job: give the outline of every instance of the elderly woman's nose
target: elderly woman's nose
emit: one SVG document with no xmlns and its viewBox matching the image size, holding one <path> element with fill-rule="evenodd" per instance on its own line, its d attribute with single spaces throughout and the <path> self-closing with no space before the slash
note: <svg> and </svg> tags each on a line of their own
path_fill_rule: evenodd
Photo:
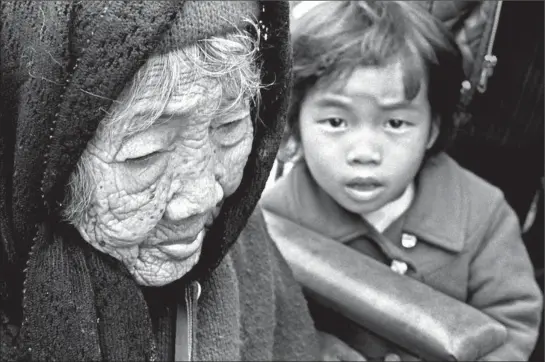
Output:
<svg viewBox="0 0 545 362">
<path fill-rule="evenodd" d="M 169 221 L 174 222 L 184 220 L 194 215 L 200 214 L 204 214 L 214 209 L 223 198 L 224 193 L 221 186 L 218 182 L 202 181 L 196 180 L 194 186 L 187 190 L 182 190 L 174 195 L 167 205 L 164 213 L 163 218 Z"/>
</svg>

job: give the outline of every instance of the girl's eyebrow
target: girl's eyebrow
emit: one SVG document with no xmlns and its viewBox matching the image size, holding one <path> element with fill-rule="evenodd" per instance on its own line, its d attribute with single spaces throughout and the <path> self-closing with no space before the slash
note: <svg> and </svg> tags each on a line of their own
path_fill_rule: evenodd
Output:
<svg viewBox="0 0 545 362">
<path fill-rule="evenodd" d="M 402 100 L 404 101 L 396 102 L 392 102 L 380 104 L 379 105 L 382 109 L 387 110 L 409 109 L 411 109 L 415 108 L 413 104 L 406 100 Z"/>
</svg>

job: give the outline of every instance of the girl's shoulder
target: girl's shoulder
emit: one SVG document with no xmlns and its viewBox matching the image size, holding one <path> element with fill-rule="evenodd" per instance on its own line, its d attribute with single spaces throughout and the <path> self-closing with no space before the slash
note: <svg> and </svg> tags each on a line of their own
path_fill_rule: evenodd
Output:
<svg viewBox="0 0 545 362">
<path fill-rule="evenodd" d="M 416 180 L 417 190 L 410 212 L 410 220 L 412 225 L 419 229 L 425 228 L 428 233 L 445 235 L 458 240 L 460 248 L 464 249 L 469 246 L 466 241 L 479 239 L 478 234 L 484 236 L 488 228 L 497 223 L 497 219 L 506 216 L 515 217 L 514 212 L 506 200 L 501 190 L 460 165 L 444 152 L 427 160 Z"/>
<path fill-rule="evenodd" d="M 487 204 L 505 201 L 503 193 L 499 188 L 493 185 L 481 177 L 462 166 L 446 153 L 441 153 L 427 160 L 422 169 L 418 177 L 418 181 L 422 188 L 426 190 L 435 190 L 434 194 L 437 196 L 442 195 L 447 201 L 460 200 L 465 200 L 465 202 L 477 205 L 482 204 Z"/>
</svg>

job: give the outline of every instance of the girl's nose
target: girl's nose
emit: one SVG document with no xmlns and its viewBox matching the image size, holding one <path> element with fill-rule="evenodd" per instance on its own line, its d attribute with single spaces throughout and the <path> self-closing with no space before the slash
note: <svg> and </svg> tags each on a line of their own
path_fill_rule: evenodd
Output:
<svg viewBox="0 0 545 362">
<path fill-rule="evenodd" d="M 353 165 L 361 165 L 372 164 L 377 165 L 382 162 L 382 150 L 380 144 L 379 136 L 369 132 L 359 132 L 359 135 L 353 138 L 350 143 L 346 156 L 348 164 Z"/>
</svg>

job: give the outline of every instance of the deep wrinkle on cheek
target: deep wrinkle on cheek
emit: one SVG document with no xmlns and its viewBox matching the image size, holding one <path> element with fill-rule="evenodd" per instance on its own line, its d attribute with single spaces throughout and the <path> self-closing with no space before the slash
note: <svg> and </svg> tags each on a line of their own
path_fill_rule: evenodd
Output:
<svg viewBox="0 0 545 362">
<path fill-rule="evenodd" d="M 149 206 L 152 201 L 156 199 L 155 188 L 147 189 L 139 193 L 129 194 L 124 191 L 120 191 L 108 196 L 109 204 L 109 211 L 119 220 L 126 219 L 128 216 L 137 214 L 141 210 L 143 211 L 150 208 Z"/>
<path fill-rule="evenodd" d="M 151 178 L 144 184 L 130 172 L 127 171 L 123 164 L 111 164 L 107 171 L 108 180 L 112 180 L 105 184 L 102 183 L 99 198 L 106 198 L 111 201 L 109 207 L 125 207 L 132 210 L 132 203 L 137 205 L 133 207 L 140 207 L 144 206 L 148 203 L 149 199 L 148 195 L 153 195 L 157 189 L 162 188 L 159 186 L 165 182 L 166 173 L 162 170 L 166 168 L 166 164 L 157 171 L 157 177 L 153 173 Z M 122 200 L 129 204 L 123 206 Z"/>
<path fill-rule="evenodd" d="M 100 215 L 98 221 L 95 225 L 96 235 L 99 235 L 99 240 L 105 240 L 107 245 L 115 247 L 124 247 L 137 245 L 147 238 L 150 231 L 154 229 L 156 225 L 161 218 L 160 207 L 158 201 L 152 201 L 146 202 L 145 197 L 138 200 L 133 199 L 130 195 L 124 195 L 115 200 L 120 209 L 111 208 L 104 214 Z"/>
<path fill-rule="evenodd" d="M 139 193 L 149 188 L 158 180 L 163 177 L 168 167 L 171 156 L 169 152 L 161 152 L 161 153 L 153 156 L 149 162 L 138 164 L 131 164 L 127 162 L 116 163 L 112 165 L 113 170 L 115 174 L 114 178 L 117 190 L 124 190 L 131 194 Z"/>
</svg>

